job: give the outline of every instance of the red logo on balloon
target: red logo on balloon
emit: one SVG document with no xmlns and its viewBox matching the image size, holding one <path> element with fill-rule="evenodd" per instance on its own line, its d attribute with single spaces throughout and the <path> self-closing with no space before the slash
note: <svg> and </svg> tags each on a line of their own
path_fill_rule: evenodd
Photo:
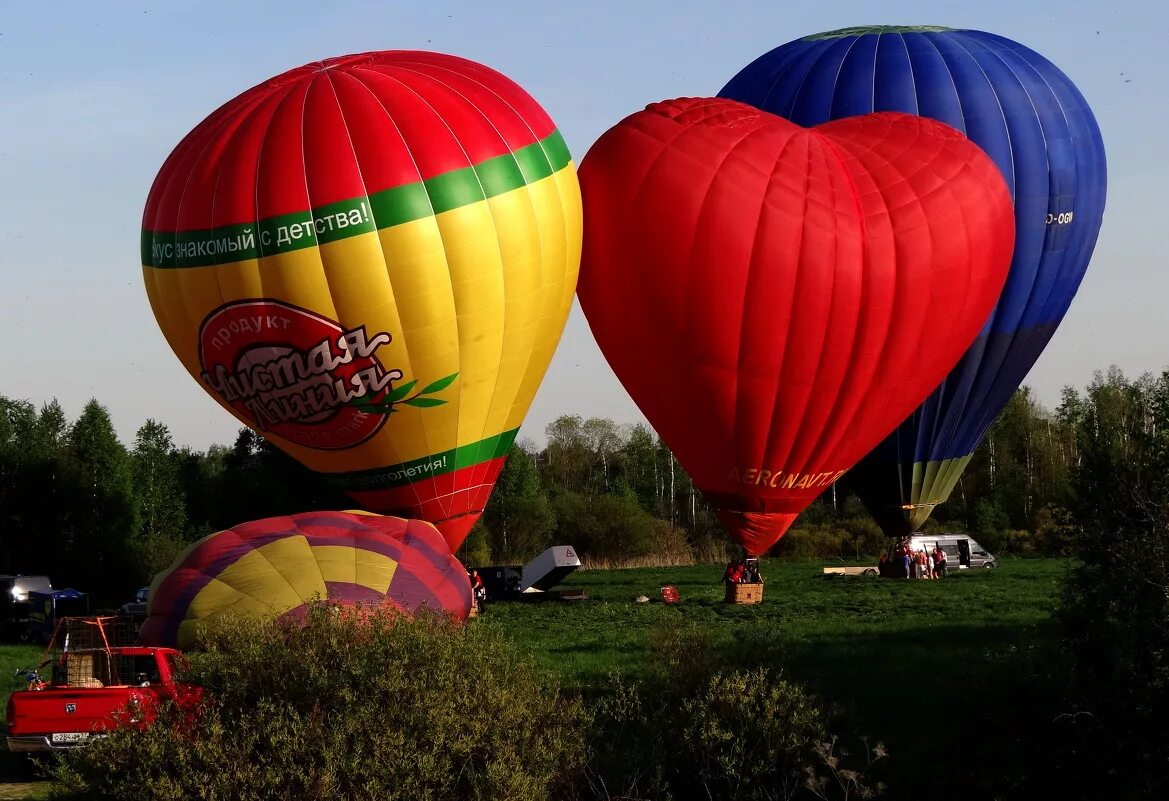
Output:
<svg viewBox="0 0 1169 801">
<path fill-rule="evenodd" d="M 199 333 L 201 379 L 242 418 L 261 433 L 270 433 L 300 445 L 323 450 L 337 450 L 352 447 L 370 438 L 385 424 L 385 413 L 363 411 L 354 404 L 370 404 L 382 397 L 402 375 L 401 370 L 387 370 L 373 354 L 392 339 L 387 332 L 370 335 L 364 327 L 345 329 L 336 322 L 299 307 L 272 300 L 258 299 L 233 302 L 217 309 L 204 320 Z"/>
</svg>

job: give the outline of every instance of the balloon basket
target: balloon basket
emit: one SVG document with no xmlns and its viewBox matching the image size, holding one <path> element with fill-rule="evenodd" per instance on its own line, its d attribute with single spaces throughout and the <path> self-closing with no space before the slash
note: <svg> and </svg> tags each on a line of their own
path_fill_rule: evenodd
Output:
<svg viewBox="0 0 1169 801">
<path fill-rule="evenodd" d="M 728 583 L 726 586 L 725 603 L 744 605 L 757 604 L 763 602 L 763 583 Z"/>
</svg>

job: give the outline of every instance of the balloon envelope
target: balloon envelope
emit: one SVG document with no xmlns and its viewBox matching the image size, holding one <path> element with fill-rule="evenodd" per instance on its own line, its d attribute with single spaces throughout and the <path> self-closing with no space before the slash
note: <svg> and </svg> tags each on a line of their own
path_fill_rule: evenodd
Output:
<svg viewBox="0 0 1169 801">
<path fill-rule="evenodd" d="M 570 155 L 551 119 L 520 87 L 502 75 L 472 61 L 435 53 L 384 50 L 307 64 L 250 89 L 212 113 L 177 146 L 160 170 L 146 203 L 142 236 L 142 270 L 156 320 L 186 368 L 221 405 L 307 467 L 330 475 L 365 508 L 430 520 L 456 549 L 481 512 L 562 332 L 574 295 L 581 232 L 579 189 Z"/>
<path fill-rule="evenodd" d="M 1096 120 L 1083 97 L 1067 76 L 1039 54 L 1007 38 L 979 31 L 936 28 L 872 27 L 840 30 L 789 42 L 759 57 L 731 80 L 719 93 L 806 125 L 877 111 L 899 111 L 937 119 L 965 133 L 997 163 L 1010 189 L 1016 215 L 1016 244 L 1007 284 L 983 331 L 942 383 L 910 417 L 852 470 L 847 479 L 890 535 L 903 535 L 921 526 L 937 504 L 946 501 L 977 446 L 1048 343 L 1070 305 L 1088 265 L 1101 224 L 1106 192 L 1105 153 Z M 944 323 L 930 332 L 936 337 L 950 336 Z"/>
<path fill-rule="evenodd" d="M 1014 238 L 1010 199 L 1000 173 L 980 149 L 949 127 L 917 117 L 895 114 L 853 118 L 809 130 L 742 104 L 720 99 L 684 99 L 659 103 L 629 117 L 601 136 L 581 164 L 586 237 L 578 295 L 597 342 L 625 388 L 714 507 L 733 538 L 753 553 L 762 553 L 780 537 L 800 511 L 902 420 L 944 376 L 980 329 L 1003 284 Z M 930 334 L 945 323 L 947 337 Z"/>
<path fill-rule="evenodd" d="M 169 568 L 154 579 L 148 602 L 148 616 L 139 634 L 143 644 L 189 648 L 196 645 L 199 625 L 227 612 L 262 617 L 295 617 L 304 614 L 307 604 L 315 600 L 369 607 L 388 606 L 411 613 L 423 607 L 466 619 L 471 605 L 471 586 L 465 569 L 449 552 L 444 539 L 432 525 L 423 521 L 345 512 L 311 512 L 250 522 L 209 536 L 189 547 Z"/>
</svg>

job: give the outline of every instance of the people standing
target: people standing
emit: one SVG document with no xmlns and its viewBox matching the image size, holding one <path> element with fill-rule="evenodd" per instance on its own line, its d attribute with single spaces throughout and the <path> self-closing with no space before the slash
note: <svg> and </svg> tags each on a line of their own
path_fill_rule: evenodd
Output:
<svg viewBox="0 0 1169 801">
<path fill-rule="evenodd" d="M 475 568 L 470 573 L 471 583 L 476 610 L 481 613 L 485 604 L 486 596 L 486 592 L 483 580 Z"/>
<path fill-rule="evenodd" d="M 723 581 L 729 583 L 742 583 L 744 579 L 744 564 L 742 560 L 738 560 L 729 564 L 724 574 Z"/>
<path fill-rule="evenodd" d="M 944 578 L 946 574 L 946 556 L 945 551 L 941 548 L 940 544 L 934 546 L 933 555 L 933 570 L 935 578 Z"/>
<path fill-rule="evenodd" d="M 930 568 L 930 560 L 927 555 L 925 549 L 921 548 L 915 555 L 918 568 L 918 578 L 924 579 L 928 579 L 932 578 L 932 572 Z"/>
</svg>

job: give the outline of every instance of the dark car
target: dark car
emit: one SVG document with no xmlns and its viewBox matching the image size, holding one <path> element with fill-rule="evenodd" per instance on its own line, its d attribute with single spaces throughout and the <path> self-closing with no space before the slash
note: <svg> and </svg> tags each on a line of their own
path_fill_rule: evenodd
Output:
<svg viewBox="0 0 1169 801">
<path fill-rule="evenodd" d="M 40 575 L 18 575 L 0 575 L 0 633 L 10 636 L 15 633 L 21 633 L 27 624 L 29 616 L 29 592 L 52 592 L 52 585 L 48 576 Z"/>
</svg>

